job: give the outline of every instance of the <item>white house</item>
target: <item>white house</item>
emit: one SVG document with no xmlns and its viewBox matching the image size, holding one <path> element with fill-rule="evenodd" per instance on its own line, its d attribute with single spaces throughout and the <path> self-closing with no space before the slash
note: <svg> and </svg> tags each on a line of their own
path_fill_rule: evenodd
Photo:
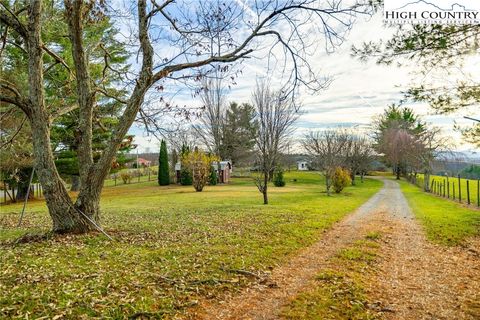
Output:
<svg viewBox="0 0 480 320">
<path fill-rule="evenodd" d="M 308 162 L 306 161 L 297 161 L 297 169 L 300 171 L 308 171 Z"/>
</svg>

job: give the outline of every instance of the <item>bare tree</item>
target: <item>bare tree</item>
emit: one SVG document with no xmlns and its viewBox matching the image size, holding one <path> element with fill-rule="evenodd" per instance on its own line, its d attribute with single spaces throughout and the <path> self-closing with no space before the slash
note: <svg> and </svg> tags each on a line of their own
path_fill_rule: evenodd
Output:
<svg viewBox="0 0 480 320">
<path fill-rule="evenodd" d="M 412 148 L 413 148 L 415 139 L 414 136 L 405 129 L 398 127 L 390 127 L 384 131 L 381 141 L 377 148 L 384 156 L 387 162 L 392 164 L 397 180 L 399 180 L 403 170 L 407 167 Z"/>
<path fill-rule="evenodd" d="M 133 18 L 124 25 L 132 25 L 132 38 L 118 38 L 137 50 L 138 63 L 133 65 L 131 71 L 123 76 L 120 85 L 126 89 L 122 96 L 113 96 L 92 78 L 88 50 L 85 45 L 85 25 L 99 21 L 102 15 L 114 15 L 104 2 L 68 0 L 50 5 L 64 12 L 53 17 L 48 14 L 48 8 L 42 0 L 32 0 L 27 3 L 2 1 L 0 5 L 0 26 L 4 38 L 3 45 L 18 46 L 20 58 L 12 58 L 24 61 L 29 86 L 0 79 L 0 102 L 14 105 L 24 112 L 31 126 L 36 170 L 43 189 L 55 232 L 87 232 L 100 224 L 99 202 L 103 184 L 116 154 L 138 113 L 146 115 L 151 111 L 143 108 L 146 97 L 153 89 L 159 93 L 166 85 L 198 80 L 222 64 L 226 67 L 251 56 L 260 49 L 267 49 L 272 57 L 283 57 L 280 62 L 288 79 L 283 91 L 293 96 L 299 84 L 313 90 L 321 89 L 325 82 L 313 72 L 307 61 L 313 45 L 321 43 L 329 51 L 343 41 L 343 36 L 351 27 L 356 14 L 370 10 L 369 0 L 364 7 L 357 4 L 346 6 L 339 0 L 324 1 L 311 0 L 261 1 L 249 7 L 237 1 L 178 2 L 173 0 L 138 0 L 132 8 Z M 51 121 L 60 115 L 71 112 L 76 107 L 79 113 L 77 120 L 79 173 L 81 188 L 76 200 L 70 197 L 55 166 L 50 137 Z M 92 139 L 92 127 L 100 99 L 111 99 L 123 105 L 123 112 L 110 138 L 109 145 L 95 161 Z M 45 98 L 46 81 L 44 76 L 54 68 L 67 68 L 77 91 L 58 98 L 74 102 L 63 108 L 52 109 Z M 54 41 L 45 44 L 42 37 L 50 19 L 62 22 L 72 47 L 72 56 L 66 58 Z M 103 72 L 122 72 L 112 69 L 109 51 L 105 51 Z M 318 37 L 309 37 L 316 27 Z M 0 55 L 9 51 L 1 50 Z"/>
<path fill-rule="evenodd" d="M 411 138 L 411 143 L 407 152 L 407 167 L 410 172 L 410 180 L 415 183 L 419 172 L 424 174 L 424 183 L 423 188 L 425 192 L 430 192 L 430 176 L 432 173 L 434 163 L 441 159 L 442 155 L 449 155 L 449 147 L 448 138 L 442 137 L 440 128 L 427 128 L 425 131 Z"/>
<path fill-rule="evenodd" d="M 332 177 L 336 168 L 340 166 L 346 166 L 346 155 L 350 145 L 349 135 L 344 130 L 324 130 L 326 131 L 309 132 L 302 141 L 305 151 L 310 155 L 312 164 L 324 174 L 326 186 L 327 194 L 331 195 Z"/>
<path fill-rule="evenodd" d="M 298 117 L 298 108 L 287 100 L 281 91 L 274 91 L 270 90 L 269 85 L 266 81 L 257 81 L 256 87 L 253 93 L 253 102 L 256 112 L 256 120 L 258 124 L 258 130 L 256 140 L 256 144 L 257 162 L 260 175 L 254 177 L 256 186 L 263 195 L 264 204 L 268 204 L 268 183 L 271 175 L 278 163 L 282 151 L 288 142 L 288 138 L 292 131 L 292 125 Z"/>
<path fill-rule="evenodd" d="M 372 146 L 372 142 L 366 137 L 350 133 L 346 153 L 346 165 L 349 169 L 351 174 L 352 185 L 355 185 L 355 178 L 356 174 L 361 174 L 361 180 L 363 183 L 363 178 L 370 166 L 375 154 Z"/>
<path fill-rule="evenodd" d="M 221 78 L 216 77 L 214 78 L 204 79 L 200 95 L 204 109 L 199 120 L 200 123 L 193 125 L 195 132 L 209 150 L 211 152 L 219 156 L 220 154 L 223 138 L 223 128 L 225 120 L 226 104 L 226 89 L 223 85 Z"/>
<path fill-rule="evenodd" d="M 178 126 L 175 130 L 169 131 L 164 134 L 165 138 L 168 142 L 172 149 L 178 151 L 182 150 L 182 147 L 186 147 L 192 150 L 197 146 L 197 141 L 194 135 L 192 134 L 190 126 L 186 125 L 182 126 Z"/>
</svg>

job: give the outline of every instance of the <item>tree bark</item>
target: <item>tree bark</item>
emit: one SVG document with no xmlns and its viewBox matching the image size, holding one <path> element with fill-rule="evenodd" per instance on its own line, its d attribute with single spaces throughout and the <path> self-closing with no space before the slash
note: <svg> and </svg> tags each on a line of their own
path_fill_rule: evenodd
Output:
<svg viewBox="0 0 480 320">
<path fill-rule="evenodd" d="M 56 169 L 50 141 L 50 133 L 48 121 L 37 121 L 42 118 L 41 114 L 35 117 L 36 121 L 31 122 L 33 137 L 33 149 L 35 154 L 37 174 L 43 188 L 43 191 L 53 224 L 53 231 L 59 233 L 65 233 L 69 232 L 80 233 L 90 231 L 92 228 L 91 224 L 77 211 L 65 187 L 65 186 Z"/>
<path fill-rule="evenodd" d="M 36 165 L 37 175 L 42 185 L 45 198 L 53 224 L 53 231 L 58 233 L 71 232 L 85 232 L 91 229 L 91 224 L 76 210 L 60 177 L 56 169 L 50 139 L 50 119 L 45 107 L 44 96 L 43 63 L 42 58 L 43 54 L 41 36 L 41 15 L 42 9 L 40 0 L 33 0 L 28 8 L 29 14 L 28 25 L 27 52 L 29 57 L 28 62 L 28 74 L 30 106 L 28 116 L 31 126 L 33 142 L 33 149 Z"/>
<path fill-rule="evenodd" d="M 430 174 L 429 172 L 425 172 L 424 175 L 424 190 L 425 192 L 429 192 L 431 191 L 430 188 Z"/>
<path fill-rule="evenodd" d="M 93 109 L 95 102 L 94 95 L 91 88 L 91 79 L 88 70 L 88 63 L 85 54 L 85 49 L 83 43 L 83 1 L 79 0 L 67 0 L 65 3 L 66 15 L 69 29 L 69 33 L 72 45 L 72 57 L 74 62 L 77 87 L 77 91 L 79 107 L 79 115 L 78 128 L 80 132 L 79 136 L 78 151 L 80 185 L 88 184 L 89 171 L 92 169 L 93 163 L 92 140 L 93 118 Z"/>
<path fill-rule="evenodd" d="M 23 184 L 19 184 L 18 187 L 17 191 L 16 200 L 21 201 L 25 200 L 25 198 L 28 192 L 28 182 L 27 184 L 21 183 Z M 33 194 L 32 189 L 29 194 L 29 199 L 33 199 Z"/>
<path fill-rule="evenodd" d="M 331 187 L 329 175 L 327 172 L 326 179 L 326 187 L 327 195 L 329 196 L 331 195 L 330 190 Z"/>
<path fill-rule="evenodd" d="M 263 195 L 264 205 L 268 204 L 268 184 L 269 176 L 268 172 L 264 172 L 264 186 L 262 191 Z"/>
<path fill-rule="evenodd" d="M 27 195 L 30 184 L 30 177 L 32 172 L 32 168 L 24 168 L 20 170 L 19 175 L 19 180 L 17 184 L 17 191 L 16 200 L 18 200 L 23 201 Z M 32 190 L 29 194 L 29 199 L 32 199 L 34 196 Z"/>
</svg>

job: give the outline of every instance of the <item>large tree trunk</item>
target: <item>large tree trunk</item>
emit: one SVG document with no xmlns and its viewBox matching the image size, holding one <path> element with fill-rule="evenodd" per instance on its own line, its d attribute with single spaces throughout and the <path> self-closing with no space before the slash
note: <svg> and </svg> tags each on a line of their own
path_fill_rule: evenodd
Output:
<svg viewBox="0 0 480 320">
<path fill-rule="evenodd" d="M 39 179 L 42 186 L 45 199 L 53 224 L 53 231 L 59 233 L 65 233 L 69 232 L 80 233 L 90 231 L 92 227 L 91 223 L 80 214 L 76 209 L 56 169 L 50 142 L 48 121 L 40 121 L 41 114 L 35 117 L 36 121 L 31 122 L 33 137 L 33 148 L 35 156 L 37 173 Z"/>
<path fill-rule="evenodd" d="M 41 16 L 42 10 L 41 5 L 42 1 L 32 1 L 28 8 L 29 13 L 28 26 L 29 35 L 27 39 L 28 65 L 29 99 L 30 107 L 27 115 L 30 121 L 32 131 L 33 149 L 36 165 L 37 175 L 43 188 L 44 195 L 53 224 L 53 231 L 58 233 L 71 232 L 85 232 L 91 229 L 91 224 L 75 208 L 70 198 L 63 182 L 56 169 L 50 139 L 50 118 L 45 107 L 44 91 L 43 66 L 42 57 L 43 53 L 41 35 Z"/>
<path fill-rule="evenodd" d="M 27 195 L 27 193 L 29 194 L 29 198 L 31 199 L 35 196 L 34 195 L 32 191 L 28 192 L 30 185 L 30 177 L 32 173 L 32 168 L 24 168 L 20 170 L 19 175 L 19 180 L 17 184 L 18 187 L 17 190 L 16 200 L 23 201 Z"/>
</svg>

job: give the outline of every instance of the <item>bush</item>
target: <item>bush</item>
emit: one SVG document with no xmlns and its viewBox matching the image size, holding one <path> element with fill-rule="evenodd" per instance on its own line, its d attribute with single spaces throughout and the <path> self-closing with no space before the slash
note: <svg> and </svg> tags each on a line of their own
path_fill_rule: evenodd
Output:
<svg viewBox="0 0 480 320">
<path fill-rule="evenodd" d="M 332 183 L 335 193 L 339 193 L 347 186 L 351 183 L 351 179 L 349 170 L 341 168 L 342 167 L 337 167 L 334 172 L 332 178 Z"/>
<path fill-rule="evenodd" d="M 274 176 L 274 181 L 273 181 L 275 186 L 278 187 L 284 187 L 286 184 L 285 179 L 284 181 L 283 170 L 281 169 L 279 169 L 275 171 Z"/>
<path fill-rule="evenodd" d="M 216 169 L 215 169 L 212 165 L 210 169 L 209 184 L 212 185 L 217 185 L 218 181 L 218 178 Z"/>
<path fill-rule="evenodd" d="M 462 178 L 469 179 L 480 179 L 480 166 L 476 165 L 472 165 L 466 168 L 465 168 L 459 173 Z"/>
<path fill-rule="evenodd" d="M 209 182 L 210 178 L 212 163 L 218 161 L 217 157 L 207 154 L 195 147 L 195 150 L 182 157 L 182 168 L 189 168 L 191 174 L 192 182 L 194 187 L 197 192 L 201 192 L 206 184 Z"/>
<path fill-rule="evenodd" d="M 180 184 L 185 186 L 188 185 L 192 185 L 193 181 L 191 173 L 189 169 L 187 168 L 182 168 L 180 174 Z"/>
<path fill-rule="evenodd" d="M 121 171 L 120 176 L 124 184 L 131 183 L 131 181 L 133 177 L 132 173 L 130 172 L 122 172 Z"/>
</svg>

